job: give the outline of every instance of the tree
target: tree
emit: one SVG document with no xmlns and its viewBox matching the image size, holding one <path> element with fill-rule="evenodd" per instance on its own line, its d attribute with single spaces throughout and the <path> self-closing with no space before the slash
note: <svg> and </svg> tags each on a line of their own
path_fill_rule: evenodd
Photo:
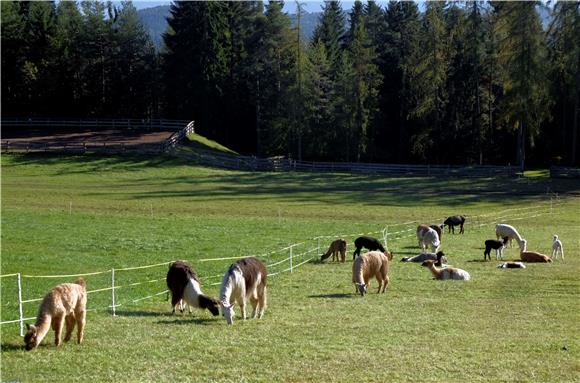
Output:
<svg viewBox="0 0 580 383">
<path fill-rule="evenodd" d="M 525 167 L 526 149 L 526 143 L 529 138 L 531 147 L 534 147 L 534 139 L 538 135 L 541 124 L 549 115 L 549 100 L 545 65 L 547 53 L 539 15 L 536 10 L 537 2 L 506 2 L 493 4 L 497 15 L 495 27 L 500 37 L 499 44 L 499 64 L 504 67 L 505 75 L 503 81 L 504 95 L 501 101 L 501 113 L 500 117 L 508 130 L 517 130 L 518 134 L 517 161 L 522 171 Z"/>
<path fill-rule="evenodd" d="M 319 23 L 314 32 L 312 39 L 315 43 L 319 40 L 324 44 L 328 59 L 331 64 L 334 73 L 338 72 L 338 68 L 341 64 L 341 57 L 344 44 L 345 30 L 345 16 L 339 1 L 325 1 L 322 15 L 320 17 Z"/>
<path fill-rule="evenodd" d="M 552 97 L 555 101 L 555 110 L 554 117 L 557 127 L 558 133 L 551 135 L 560 138 L 552 144 L 551 152 L 556 156 L 564 157 L 571 165 L 578 164 L 577 148 L 578 144 L 578 116 L 580 92 L 580 4 L 576 2 L 557 1 L 553 9 L 553 19 L 548 32 L 548 43 L 551 66 L 550 74 L 552 83 Z M 547 136 L 547 141 L 555 138 Z"/>
<path fill-rule="evenodd" d="M 26 109 L 24 84 L 25 78 L 24 68 L 25 58 L 25 28 L 24 19 L 20 11 L 20 3 L 11 1 L 9 2 L 0 2 L 1 30 L 1 43 L 2 53 L 1 57 L 2 67 L 2 79 L 1 83 L 2 93 L 2 112 L 3 116 L 18 116 L 24 113 Z"/>
</svg>

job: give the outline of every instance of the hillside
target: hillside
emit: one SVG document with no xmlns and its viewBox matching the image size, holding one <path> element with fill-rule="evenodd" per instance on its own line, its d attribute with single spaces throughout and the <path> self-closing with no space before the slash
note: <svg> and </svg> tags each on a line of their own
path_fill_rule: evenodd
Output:
<svg viewBox="0 0 580 383">
<path fill-rule="evenodd" d="M 162 35 L 165 31 L 167 27 L 167 22 L 166 20 L 169 15 L 170 6 L 166 5 L 142 9 L 138 11 L 139 16 L 142 23 L 150 35 L 158 51 L 161 47 L 163 42 Z M 304 13 L 301 19 L 301 31 L 302 35 L 306 40 L 311 38 L 318 23 L 320 12 L 314 12 L 312 13 Z M 289 14 L 294 27 L 296 24 L 296 14 Z"/>
</svg>

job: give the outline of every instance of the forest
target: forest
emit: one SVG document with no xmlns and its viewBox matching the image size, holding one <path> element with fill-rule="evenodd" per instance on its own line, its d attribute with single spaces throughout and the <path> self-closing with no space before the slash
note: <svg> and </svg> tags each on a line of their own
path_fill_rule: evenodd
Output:
<svg viewBox="0 0 580 383">
<path fill-rule="evenodd" d="M 283 155 L 297 159 L 361 162 L 536 166 L 579 165 L 578 119 L 580 91 L 580 2 L 425 2 L 391 1 L 382 6 L 372 1 L 356 3 L 346 11 L 338 1 L 326 1 L 318 24 L 310 41 L 300 33 L 301 2 L 292 16 L 284 12 L 282 1 L 208 2 L 173 1 L 161 49 L 157 52 L 131 1 L 120 2 L 86 1 L 33 2 L 1 1 L 2 118 L 158 118 L 195 120 L 196 131 L 242 153 L 264 156 Z M 548 10 L 549 20 L 543 23 L 538 9 Z"/>
</svg>

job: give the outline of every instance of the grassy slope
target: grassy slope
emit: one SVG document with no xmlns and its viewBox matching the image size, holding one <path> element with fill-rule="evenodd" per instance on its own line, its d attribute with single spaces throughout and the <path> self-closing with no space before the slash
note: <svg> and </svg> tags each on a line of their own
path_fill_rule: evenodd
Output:
<svg viewBox="0 0 580 383">
<path fill-rule="evenodd" d="M 552 215 L 514 222 L 534 249 L 548 253 L 552 234 L 557 232 L 564 241 L 567 261 L 544 265 L 531 265 L 525 270 L 497 270 L 495 262 L 482 262 L 482 240 L 493 237 L 493 225 L 467 226 L 465 236 L 443 235 L 443 246 L 452 263 L 471 272 L 471 283 L 433 282 L 428 271 L 416 265 L 393 263 L 390 285 L 387 295 L 354 296 L 349 264 L 306 264 L 295 272 L 270 278 L 269 304 L 264 321 L 236 322 L 232 327 L 202 311 L 186 317 L 171 317 L 165 295 L 132 304 L 128 301 L 164 289 L 164 267 L 118 274 L 118 284 L 154 279 L 160 281 L 119 291 L 119 316 L 113 318 L 108 311 L 109 293 L 90 294 L 88 321 L 85 343 L 79 347 L 71 343 L 55 350 L 50 332 L 41 348 L 31 353 L 24 352 L 17 325 L 2 325 L 2 381 L 173 381 L 177 380 L 212 381 L 577 381 L 580 370 L 578 313 L 580 228 L 579 182 L 536 177 L 510 180 L 410 178 L 388 179 L 366 175 L 234 172 L 190 166 L 174 159 L 3 156 L 2 161 L 2 275 L 19 271 L 32 274 L 67 274 L 165 262 L 176 258 L 189 259 L 202 276 L 220 275 L 231 261 L 201 263 L 200 258 L 261 253 L 315 236 L 376 231 L 389 224 L 391 233 L 398 228 L 392 224 L 416 220 L 427 222 L 455 213 L 474 215 L 536 205 L 544 201 L 546 190 L 564 193 L 563 202 Z M 14 279 L 4 278 L 2 282 L 2 320 L 17 318 Z M 25 298 L 40 297 L 57 281 L 24 278 Z M 418 251 L 412 237 L 389 243 L 397 258 Z M 111 274 L 87 277 L 90 289 L 107 287 Z M 36 303 L 25 305 L 25 316 L 35 316 Z M 206 284 L 204 290 L 215 297 L 219 287 Z M 506 251 L 508 260 L 518 257 L 515 248 Z"/>
</svg>

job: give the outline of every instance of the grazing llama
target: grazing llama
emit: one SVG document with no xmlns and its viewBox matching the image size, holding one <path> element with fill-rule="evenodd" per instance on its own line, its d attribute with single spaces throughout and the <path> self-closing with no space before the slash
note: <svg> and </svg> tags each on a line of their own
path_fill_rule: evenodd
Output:
<svg viewBox="0 0 580 383">
<path fill-rule="evenodd" d="M 470 280 L 470 274 L 464 270 L 456 268 L 449 267 L 441 269 L 437 269 L 434 265 L 435 261 L 431 260 L 426 260 L 428 261 L 423 262 L 421 266 L 429 268 L 433 275 L 435 280 Z"/>
<path fill-rule="evenodd" d="M 55 345 L 59 346 L 61 342 L 61 335 L 64 324 L 66 323 L 66 331 L 64 341 L 68 342 L 72 335 L 75 325 L 77 325 L 77 340 L 78 344 L 82 343 L 86 318 L 86 305 L 87 301 L 86 284 L 83 278 L 79 278 L 75 283 L 63 283 L 53 288 L 44 298 L 40 306 L 35 324 L 31 325 L 27 324 L 27 332 L 24 338 L 26 350 L 31 350 L 37 347 L 45 337 L 51 326 L 55 332 Z"/>
<path fill-rule="evenodd" d="M 246 320 L 246 313 L 245 308 L 248 298 L 253 308 L 252 318 L 256 318 L 257 314 L 260 320 L 263 316 L 266 305 L 267 297 L 266 285 L 267 279 L 267 271 L 266 267 L 261 261 L 254 257 L 247 257 L 240 260 L 230 266 L 228 270 L 224 275 L 220 290 L 220 304 L 223 309 L 223 313 L 228 325 L 233 324 L 233 319 L 235 314 L 233 309 L 236 302 L 240 305 L 242 319 Z"/>
<path fill-rule="evenodd" d="M 393 254 L 389 252 L 385 253 L 378 251 L 371 251 L 356 258 L 352 270 L 352 281 L 355 285 L 356 292 L 360 293 L 363 297 L 366 293 L 370 278 L 375 276 L 379 285 L 377 293 L 381 293 L 381 288 L 384 294 L 389 283 L 389 278 L 388 274 L 389 268 L 389 263 L 393 258 Z"/>
<path fill-rule="evenodd" d="M 447 218 L 444 222 L 445 223 L 443 224 L 448 226 L 449 233 L 453 233 L 454 235 L 454 230 L 455 226 L 459 225 L 460 229 L 459 233 L 462 234 L 464 233 L 464 229 L 465 217 L 460 215 L 455 215 L 457 216 L 451 216 Z"/>
<path fill-rule="evenodd" d="M 563 247 L 561 240 L 559 240 L 558 235 L 554 234 L 553 236 L 552 249 L 552 258 L 556 260 L 559 251 L 562 260 L 564 260 L 564 256 Z"/>
<path fill-rule="evenodd" d="M 513 226 L 505 224 L 496 224 L 496 238 L 498 239 L 508 237 L 511 246 L 512 239 L 516 239 L 520 248 L 520 251 L 525 251 L 526 243 L 525 239 L 523 239 L 516 229 Z"/>
<path fill-rule="evenodd" d="M 354 242 L 355 246 L 355 250 L 353 254 L 353 260 L 359 255 L 362 248 L 365 248 L 371 251 L 375 251 L 376 250 L 380 251 L 384 253 L 386 251 L 378 239 L 372 237 L 366 236 L 361 236 L 356 238 Z"/>
<path fill-rule="evenodd" d="M 432 253 L 436 253 L 438 248 L 441 244 L 440 239 L 436 231 L 430 227 L 425 225 L 419 225 L 416 231 L 419 247 L 421 247 L 423 252 L 427 251 L 426 250 L 427 246 L 431 246 Z"/>
<path fill-rule="evenodd" d="M 196 307 L 202 309 L 207 309 L 215 316 L 219 315 L 219 302 L 215 299 L 203 294 L 199 280 L 192 268 L 186 261 L 177 261 L 171 264 L 167 274 L 166 281 L 168 287 L 171 293 L 172 299 L 172 313 L 175 313 L 175 308 L 178 303 L 180 311 L 183 312 L 183 301 L 187 302 L 191 314 L 191 307 Z"/>
<path fill-rule="evenodd" d="M 332 242 L 328 250 L 325 254 L 321 256 L 321 261 L 326 260 L 332 253 L 332 261 L 339 261 L 339 253 L 340 255 L 341 262 L 345 262 L 346 258 L 347 242 L 343 239 L 339 239 Z"/>
</svg>

